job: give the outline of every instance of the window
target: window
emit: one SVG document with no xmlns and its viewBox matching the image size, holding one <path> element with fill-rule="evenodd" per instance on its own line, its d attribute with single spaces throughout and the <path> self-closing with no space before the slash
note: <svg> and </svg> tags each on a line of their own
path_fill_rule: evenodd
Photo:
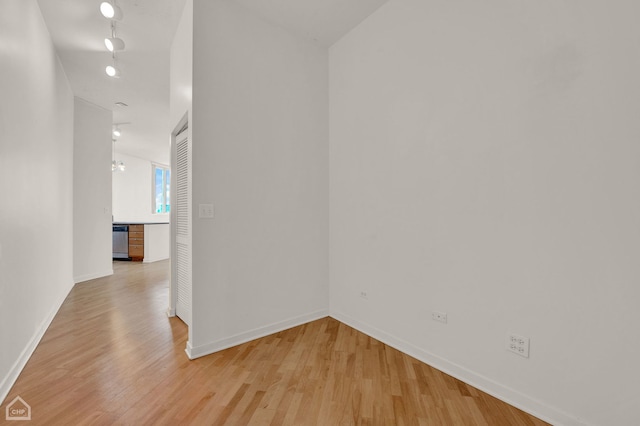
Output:
<svg viewBox="0 0 640 426">
<path fill-rule="evenodd" d="M 153 201 L 153 214 L 170 213 L 170 171 L 168 167 L 153 164 L 153 192 L 154 196 Z"/>
</svg>

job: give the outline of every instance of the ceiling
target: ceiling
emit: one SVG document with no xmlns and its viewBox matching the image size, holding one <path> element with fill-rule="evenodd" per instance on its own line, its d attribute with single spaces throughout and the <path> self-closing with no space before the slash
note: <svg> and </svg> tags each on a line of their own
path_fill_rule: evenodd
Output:
<svg viewBox="0 0 640 426">
<path fill-rule="evenodd" d="M 126 50 L 116 53 L 117 65 L 123 74 L 116 80 L 105 75 L 104 68 L 112 62 L 111 55 L 104 46 L 103 40 L 110 35 L 110 22 L 99 13 L 100 0 L 37 0 L 75 96 L 112 111 L 114 123 L 127 123 L 121 125 L 122 135 L 116 143 L 116 151 L 164 164 L 169 164 L 169 50 L 186 0 L 117 0 L 117 4 L 123 11 L 124 19 L 116 25 L 116 34 L 126 42 Z M 224 0 L 235 1 L 266 20 L 325 46 L 331 45 L 381 6 L 388 0 Z M 117 101 L 125 103 L 127 107 L 116 106 Z"/>
<path fill-rule="evenodd" d="M 186 0 L 117 0 L 124 14 L 122 22 L 117 24 L 116 34 L 126 42 L 126 49 L 116 54 L 118 67 L 122 70 L 122 76 L 117 79 L 109 78 L 103 70 L 112 62 L 111 55 L 104 46 L 104 38 L 110 35 L 110 22 L 99 13 L 100 0 L 39 0 L 39 4 L 59 56 L 71 85 L 74 95 L 107 109 L 112 110 L 114 123 L 130 123 L 121 126 L 122 135 L 115 144 L 118 151 L 164 164 L 169 164 L 169 49 Z M 116 107 L 115 102 L 125 102 L 129 107 Z"/>
<path fill-rule="evenodd" d="M 311 39 L 326 47 L 334 43 L 383 5 L 388 0 L 235 0 L 264 19 L 274 24 L 285 28 L 294 33 Z"/>
</svg>

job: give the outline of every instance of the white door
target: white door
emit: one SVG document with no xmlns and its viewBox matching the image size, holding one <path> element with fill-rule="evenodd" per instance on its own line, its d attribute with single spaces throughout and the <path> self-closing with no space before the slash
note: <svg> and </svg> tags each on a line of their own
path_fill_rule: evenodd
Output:
<svg viewBox="0 0 640 426">
<path fill-rule="evenodd" d="M 175 308 L 175 314 L 189 326 L 191 325 L 192 311 L 192 271 L 191 234 L 192 230 L 191 217 L 191 146 L 186 128 L 176 136 L 174 153 L 176 182 L 175 189 L 171 188 L 175 197 L 175 232 L 172 268 L 175 273 L 173 277 L 175 281 L 173 285 L 177 290 Z"/>
</svg>

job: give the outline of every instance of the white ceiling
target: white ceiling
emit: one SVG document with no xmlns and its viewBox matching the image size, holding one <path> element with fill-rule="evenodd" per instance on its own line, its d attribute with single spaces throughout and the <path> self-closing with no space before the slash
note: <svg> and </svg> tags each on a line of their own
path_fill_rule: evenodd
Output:
<svg viewBox="0 0 640 426">
<path fill-rule="evenodd" d="M 118 67 L 123 71 L 120 79 L 108 78 L 103 69 L 112 62 L 111 55 L 104 46 L 104 38 L 110 35 L 110 22 L 99 13 L 100 0 L 39 0 L 39 4 L 60 58 L 75 95 L 112 111 L 114 123 L 130 123 L 120 127 L 123 133 L 116 143 L 116 150 L 164 164 L 169 163 L 169 48 L 186 0 L 121 0 L 117 2 L 124 14 L 123 22 L 117 24 L 117 33 L 126 43 L 126 50 L 116 54 Z M 119 101 L 130 105 L 123 108 L 113 105 Z"/>
<path fill-rule="evenodd" d="M 117 24 L 117 35 L 127 43 L 125 51 L 117 53 L 117 64 L 123 73 L 119 79 L 110 79 L 104 72 L 104 68 L 112 62 L 111 55 L 105 48 L 102 40 L 110 34 L 110 22 L 99 13 L 100 0 L 38 0 L 39 4 L 73 91 L 76 96 L 113 111 L 113 123 L 130 123 L 121 126 L 123 133 L 116 144 L 116 151 L 165 164 L 169 162 L 169 49 L 186 0 L 117 0 L 124 14 L 123 22 Z M 236 1 L 263 18 L 294 33 L 311 39 L 324 46 L 330 46 L 388 0 L 225 0 Z M 115 102 L 125 102 L 129 107 L 116 107 Z"/>
<path fill-rule="evenodd" d="M 238 3 L 253 11 L 264 19 L 299 35 L 312 39 L 325 46 L 329 46 L 334 43 L 383 5 L 388 0 L 234 0 Z"/>
</svg>

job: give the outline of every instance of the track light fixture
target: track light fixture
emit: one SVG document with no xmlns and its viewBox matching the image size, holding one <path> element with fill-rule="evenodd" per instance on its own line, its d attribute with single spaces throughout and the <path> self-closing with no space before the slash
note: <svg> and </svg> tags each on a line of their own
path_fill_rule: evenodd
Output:
<svg viewBox="0 0 640 426">
<path fill-rule="evenodd" d="M 119 78 L 121 74 L 119 69 L 115 67 L 115 62 L 114 65 L 108 65 L 105 69 L 106 74 L 110 77 L 115 78 Z"/>
<path fill-rule="evenodd" d="M 113 61 L 113 65 L 110 65 L 105 68 L 105 71 L 108 76 L 114 78 L 120 78 L 120 72 L 118 68 L 116 68 L 116 51 L 124 50 L 125 46 L 124 41 L 120 38 L 116 37 L 116 22 L 112 20 L 110 24 L 111 30 L 111 37 L 105 38 L 104 41 L 106 48 L 111 52 Z M 103 6 L 104 4 L 111 5 L 111 3 L 103 2 Z"/>
<path fill-rule="evenodd" d="M 116 37 L 112 37 L 108 38 L 105 38 L 104 41 L 106 48 L 111 52 L 117 51 L 121 51 L 125 49 L 125 45 L 124 41 L 120 38 Z"/>
<path fill-rule="evenodd" d="M 111 52 L 125 50 L 125 41 L 120 38 L 116 36 L 116 22 L 112 20 L 111 25 L 111 37 L 105 38 L 104 41 L 106 48 Z"/>
<path fill-rule="evenodd" d="M 123 14 L 121 9 L 113 3 L 107 1 L 103 1 L 100 5 L 100 12 L 105 18 L 117 21 L 121 21 L 123 18 Z"/>
</svg>

